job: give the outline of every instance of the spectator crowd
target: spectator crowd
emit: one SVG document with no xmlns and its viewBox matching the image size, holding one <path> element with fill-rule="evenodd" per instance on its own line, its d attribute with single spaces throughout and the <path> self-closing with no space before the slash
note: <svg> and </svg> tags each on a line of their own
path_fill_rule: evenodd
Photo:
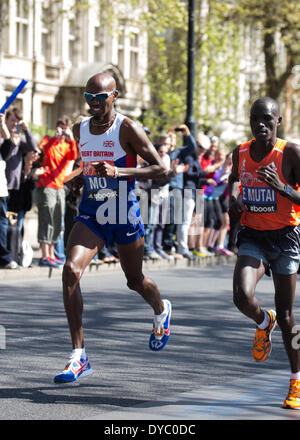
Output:
<svg viewBox="0 0 300 440">
<path fill-rule="evenodd" d="M 182 124 L 160 135 L 157 141 L 153 143 L 168 170 L 168 176 L 160 179 L 136 180 L 136 190 L 140 200 L 142 215 L 145 225 L 145 243 L 144 260 L 175 259 L 186 258 L 190 260 L 218 254 L 230 257 L 236 252 L 235 242 L 239 224 L 230 224 L 228 212 L 228 179 L 232 164 L 232 155 L 221 146 L 218 137 L 199 133 L 195 139 L 186 125 Z M 54 136 L 44 136 L 37 144 L 19 108 L 13 107 L 0 116 L 0 268 L 17 269 L 31 265 L 32 249 L 24 240 L 25 214 L 36 204 L 38 216 L 38 225 L 37 238 L 40 245 L 40 266 L 58 267 L 64 264 L 67 239 L 78 210 L 80 194 L 76 196 L 68 190 L 64 183 L 65 179 L 80 165 L 80 157 L 77 145 L 72 133 L 70 118 L 64 116 L 58 119 Z M 92 261 L 96 264 L 109 263 L 119 261 L 117 248 L 113 244 L 110 248 L 106 248 Z M 148 163 L 139 160 L 138 166 L 143 167 Z M 143 128 L 151 140 L 151 134 L 148 128 Z"/>
<path fill-rule="evenodd" d="M 228 213 L 228 179 L 232 165 L 232 154 L 221 147 L 217 136 L 210 137 L 200 132 L 195 140 L 187 125 L 182 124 L 177 127 L 170 128 L 167 133 L 162 134 L 154 145 L 168 168 L 169 172 L 167 178 L 143 181 L 137 180 L 137 190 L 142 193 L 141 201 L 147 200 L 148 206 L 141 202 L 141 206 L 146 214 L 143 218 L 145 225 L 145 250 L 144 259 L 162 259 L 187 258 L 191 260 L 197 257 L 205 257 L 217 254 L 224 255 L 229 257 L 236 253 L 236 236 L 239 225 L 231 225 Z M 180 139 L 182 145 L 178 145 L 178 134 Z M 146 133 L 150 136 L 149 130 L 145 127 Z M 141 163 L 140 166 L 147 166 L 147 163 Z M 147 197 L 143 196 L 147 191 Z"/>
</svg>

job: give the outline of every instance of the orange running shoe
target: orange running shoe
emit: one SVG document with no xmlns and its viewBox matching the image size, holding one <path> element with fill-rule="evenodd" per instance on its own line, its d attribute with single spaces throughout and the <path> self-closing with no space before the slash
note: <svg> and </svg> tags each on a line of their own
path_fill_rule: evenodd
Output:
<svg viewBox="0 0 300 440">
<path fill-rule="evenodd" d="M 283 404 L 283 408 L 299 410 L 300 408 L 300 380 L 296 380 L 292 379 L 290 381 L 290 386 L 289 391 Z"/>
<path fill-rule="evenodd" d="M 277 324 L 275 311 L 271 310 L 267 310 L 270 320 L 269 324 L 267 328 L 262 330 L 257 327 L 253 344 L 252 350 L 252 354 L 254 358 L 257 362 L 263 362 L 270 356 L 272 348 L 271 339 L 271 334 Z"/>
</svg>

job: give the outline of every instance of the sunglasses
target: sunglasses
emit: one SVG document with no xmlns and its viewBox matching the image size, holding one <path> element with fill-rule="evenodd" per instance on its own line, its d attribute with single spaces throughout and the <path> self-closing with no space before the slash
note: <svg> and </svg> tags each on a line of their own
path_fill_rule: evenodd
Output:
<svg viewBox="0 0 300 440">
<path fill-rule="evenodd" d="M 116 91 L 115 89 L 109 92 L 104 92 L 96 94 L 88 93 L 89 92 L 84 92 L 84 95 L 87 101 L 89 102 L 93 100 L 95 97 L 98 101 L 102 102 L 106 101 L 106 99 Z"/>
</svg>

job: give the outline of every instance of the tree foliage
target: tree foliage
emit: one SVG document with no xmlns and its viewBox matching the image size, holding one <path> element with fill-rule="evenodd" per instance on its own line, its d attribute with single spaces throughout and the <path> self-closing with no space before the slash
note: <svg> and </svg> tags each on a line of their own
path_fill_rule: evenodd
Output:
<svg viewBox="0 0 300 440">
<path fill-rule="evenodd" d="M 293 66 L 299 63 L 300 59 L 300 2 L 297 0 L 237 0 L 233 2 L 227 0 L 224 11 L 224 18 L 228 21 L 237 20 L 246 26 L 255 26 L 261 31 L 262 41 L 262 47 L 265 59 L 265 63 L 266 85 L 265 83 L 266 94 L 277 100 L 286 84 L 287 80 L 291 74 Z M 284 47 L 286 58 L 282 56 L 282 47 Z"/>
<path fill-rule="evenodd" d="M 300 64 L 300 0 L 221 0 L 195 0 L 195 119 L 201 123 L 200 128 L 212 126 L 224 119 L 233 119 L 238 96 L 238 81 L 240 74 L 240 62 L 243 57 L 252 55 L 257 51 L 261 51 L 265 60 L 262 68 L 265 72 L 264 90 L 259 91 L 275 99 L 282 99 L 282 93 L 295 65 Z M 150 27 L 150 56 L 149 77 L 152 93 L 151 113 L 153 122 L 157 119 L 158 126 L 164 122 L 175 123 L 182 122 L 185 116 L 186 66 L 187 38 L 187 2 L 177 2 L 186 10 L 181 14 L 184 21 L 169 19 L 168 4 L 163 4 L 159 11 L 166 12 L 164 19 L 160 20 L 161 26 L 159 32 L 155 32 L 155 26 Z M 245 34 L 251 35 L 251 28 L 259 32 L 260 39 L 258 48 L 253 45 L 251 54 L 243 54 Z M 176 0 L 172 0 L 171 9 L 176 10 Z M 162 94 L 157 94 L 157 90 L 162 90 Z M 158 11 L 152 11 L 154 17 Z M 205 12 L 202 7 L 208 8 Z"/>
<path fill-rule="evenodd" d="M 147 24 L 149 39 L 149 66 L 148 81 L 150 85 L 152 98 L 150 106 L 145 115 L 145 123 L 151 127 L 153 131 L 162 130 L 168 126 L 183 123 L 186 117 L 187 75 L 188 15 L 187 3 L 177 0 L 167 1 L 162 0 L 159 5 L 155 2 L 149 2 L 149 12 L 145 13 L 144 19 Z M 195 43 L 195 77 L 194 100 L 195 118 L 198 123 L 198 129 L 208 128 L 227 116 L 237 99 L 237 89 L 239 66 L 239 32 L 235 21 L 224 23 L 224 18 L 219 9 L 212 0 L 207 2 L 209 7 L 207 11 L 203 11 L 204 3 L 200 0 L 195 1 L 195 21 L 194 25 Z"/>
<path fill-rule="evenodd" d="M 241 55 L 241 35 L 239 23 L 235 20 L 227 21 L 224 20 L 223 11 L 218 2 L 208 1 L 208 9 L 205 15 L 197 22 L 195 31 L 197 36 L 196 53 L 196 62 L 195 113 L 196 119 L 200 121 L 204 128 L 212 127 L 220 121 L 233 118 L 234 109 L 236 106 L 238 98 L 238 84 Z"/>
</svg>

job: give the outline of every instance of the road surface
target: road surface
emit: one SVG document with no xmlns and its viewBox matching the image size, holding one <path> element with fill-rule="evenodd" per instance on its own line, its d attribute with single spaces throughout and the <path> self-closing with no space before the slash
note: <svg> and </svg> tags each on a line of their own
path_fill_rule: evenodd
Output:
<svg viewBox="0 0 300 440">
<path fill-rule="evenodd" d="M 123 274 L 120 270 L 87 273 L 83 278 L 85 344 L 94 374 L 71 384 L 55 385 L 52 377 L 63 369 L 71 350 L 70 338 L 62 301 L 60 277 L 2 279 L 0 284 L 1 292 L 0 329 L 2 333 L 0 391 L 0 420 L 151 420 L 169 420 L 296 419 L 300 417 L 300 411 L 283 410 L 281 406 L 289 387 L 289 369 L 278 326 L 273 334 L 273 353 L 264 364 L 256 364 L 251 358 L 251 348 L 255 326 L 237 311 L 232 302 L 232 278 L 233 264 L 208 267 L 165 268 L 146 271 L 157 283 L 164 298 L 170 299 L 173 305 L 172 331 L 169 343 L 162 352 L 154 353 L 149 350 L 148 341 L 152 324 L 152 311 L 139 295 L 127 289 Z M 259 282 L 257 294 L 264 307 L 273 307 L 273 284 L 267 276 Z M 297 297 L 295 311 L 300 323 L 300 303 Z"/>
</svg>

